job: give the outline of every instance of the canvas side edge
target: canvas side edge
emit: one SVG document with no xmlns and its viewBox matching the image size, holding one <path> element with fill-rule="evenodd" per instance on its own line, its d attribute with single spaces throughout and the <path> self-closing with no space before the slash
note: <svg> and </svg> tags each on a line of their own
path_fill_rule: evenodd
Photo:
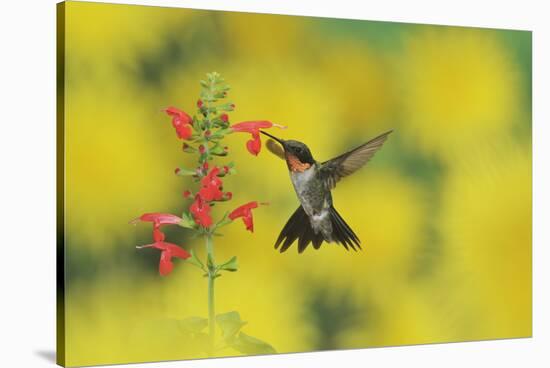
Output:
<svg viewBox="0 0 550 368">
<path fill-rule="evenodd" d="M 56 363 L 61 366 L 65 366 L 66 362 L 65 315 L 65 203 L 64 197 L 65 193 L 65 113 L 65 14 L 65 2 L 56 4 Z"/>
</svg>

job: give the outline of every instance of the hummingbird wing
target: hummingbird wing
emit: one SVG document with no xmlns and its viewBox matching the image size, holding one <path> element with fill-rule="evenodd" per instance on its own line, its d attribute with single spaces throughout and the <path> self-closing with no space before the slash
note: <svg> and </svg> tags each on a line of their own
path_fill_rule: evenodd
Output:
<svg viewBox="0 0 550 368">
<path fill-rule="evenodd" d="M 283 147 L 278 143 L 272 139 L 268 139 L 266 143 L 266 145 L 269 151 L 280 158 L 284 160 L 285 160 L 285 155 Z"/>
<path fill-rule="evenodd" d="M 390 130 L 361 145 L 354 149 L 330 160 L 322 163 L 320 170 L 322 176 L 326 184 L 328 189 L 333 189 L 341 178 L 350 175 L 366 164 L 382 146 L 388 136 L 394 130 Z"/>
</svg>

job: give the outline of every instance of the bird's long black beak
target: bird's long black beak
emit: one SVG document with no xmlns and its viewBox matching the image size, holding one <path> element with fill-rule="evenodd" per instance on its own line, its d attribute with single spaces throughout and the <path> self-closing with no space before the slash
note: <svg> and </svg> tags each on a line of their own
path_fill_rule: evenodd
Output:
<svg viewBox="0 0 550 368">
<path fill-rule="evenodd" d="M 261 133 L 273 139 L 279 143 L 283 146 L 284 149 L 285 145 L 285 141 L 270 134 L 266 132 L 260 130 L 260 134 Z"/>
</svg>

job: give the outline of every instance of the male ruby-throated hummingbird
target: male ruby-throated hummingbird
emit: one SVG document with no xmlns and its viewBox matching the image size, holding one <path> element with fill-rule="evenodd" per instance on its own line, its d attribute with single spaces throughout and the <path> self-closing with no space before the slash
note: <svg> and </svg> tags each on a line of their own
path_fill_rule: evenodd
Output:
<svg viewBox="0 0 550 368">
<path fill-rule="evenodd" d="M 276 250 L 282 244 L 280 248 L 281 253 L 287 250 L 295 240 L 298 240 L 298 252 L 302 253 L 311 242 L 316 250 L 324 241 L 329 243 L 334 242 L 341 244 L 349 251 L 348 245 L 354 250 L 361 249 L 358 237 L 346 223 L 333 206 L 331 191 L 340 179 L 353 173 L 367 163 L 380 148 L 392 131 L 384 133 L 346 153 L 324 162 L 317 162 L 313 157 L 308 147 L 302 142 L 277 138 L 261 130 L 261 133 L 273 139 L 268 141 L 266 145 L 270 151 L 286 161 L 293 186 L 301 204 L 287 222 L 275 243 Z"/>
</svg>

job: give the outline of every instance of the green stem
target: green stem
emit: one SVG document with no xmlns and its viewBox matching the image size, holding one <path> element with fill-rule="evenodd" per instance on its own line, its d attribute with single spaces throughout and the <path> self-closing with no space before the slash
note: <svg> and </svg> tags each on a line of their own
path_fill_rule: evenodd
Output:
<svg viewBox="0 0 550 368">
<path fill-rule="evenodd" d="M 210 356 L 212 356 L 214 352 L 215 342 L 215 311 L 214 288 L 215 277 L 214 250 L 214 246 L 211 234 L 206 234 L 206 245 L 208 257 L 214 265 L 214 267 L 208 267 L 208 307 L 209 329 L 210 351 Z"/>
</svg>

